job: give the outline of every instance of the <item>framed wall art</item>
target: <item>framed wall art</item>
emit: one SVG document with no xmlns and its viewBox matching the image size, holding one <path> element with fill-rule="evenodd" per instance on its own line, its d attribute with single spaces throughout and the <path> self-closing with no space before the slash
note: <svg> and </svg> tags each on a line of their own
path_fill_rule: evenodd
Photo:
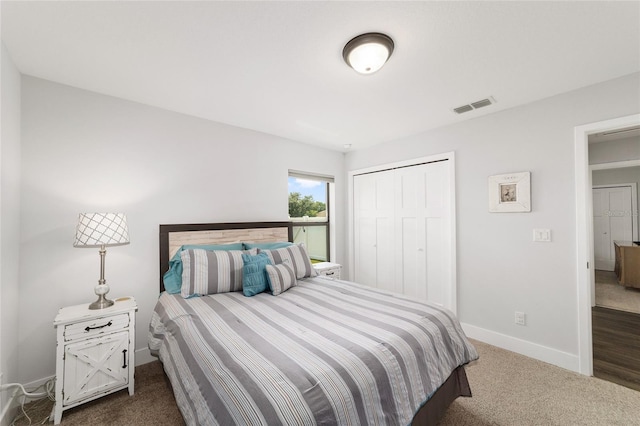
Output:
<svg viewBox="0 0 640 426">
<path fill-rule="evenodd" d="M 521 172 L 519 173 L 513 173 L 490 176 L 488 179 L 489 203 L 489 212 L 531 212 L 530 172 Z"/>
</svg>

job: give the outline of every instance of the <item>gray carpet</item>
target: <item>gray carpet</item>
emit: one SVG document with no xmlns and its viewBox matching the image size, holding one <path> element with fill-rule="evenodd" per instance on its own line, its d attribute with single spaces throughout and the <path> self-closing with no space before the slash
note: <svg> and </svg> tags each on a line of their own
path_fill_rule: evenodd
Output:
<svg viewBox="0 0 640 426">
<path fill-rule="evenodd" d="M 159 361 L 137 366 L 135 372 L 135 394 L 130 397 L 127 390 L 119 391 L 101 398 L 64 411 L 60 425 L 71 426 L 104 426 L 108 425 L 129 426 L 147 425 L 168 426 L 184 425 L 182 418 L 175 401 L 169 382 Z M 48 417 L 54 404 L 46 399 L 26 404 L 25 410 L 32 420 L 32 424 L 38 424 Z M 31 424 L 26 418 L 21 418 L 14 424 L 22 426 Z M 45 424 L 53 425 L 53 421 Z M 34 410 L 30 409 L 35 406 Z"/>
<path fill-rule="evenodd" d="M 480 354 L 480 359 L 466 367 L 473 394 L 473 398 L 459 398 L 454 402 L 441 422 L 441 426 L 528 425 L 585 425 L 618 425 L 623 426 L 640 425 L 640 392 L 592 377 L 587 377 L 538 361 L 473 340 Z M 156 361 L 136 368 L 136 394 L 131 398 L 125 390 L 69 410 L 64 413 L 61 424 L 66 426 L 81 425 L 182 425 L 183 422 L 160 363 Z M 49 414 L 52 405 L 40 403 L 31 417 L 39 422 Z M 24 420 L 20 420 L 17 425 L 29 424 Z"/>
<path fill-rule="evenodd" d="M 450 407 L 441 425 L 452 426 L 516 425 L 521 426 L 534 425 L 585 426 L 618 425 L 623 426 L 640 425 L 640 392 L 592 377 L 585 376 L 483 343 L 473 341 L 480 354 L 480 359 L 466 368 L 473 394 L 473 398 L 458 398 Z"/>
</svg>

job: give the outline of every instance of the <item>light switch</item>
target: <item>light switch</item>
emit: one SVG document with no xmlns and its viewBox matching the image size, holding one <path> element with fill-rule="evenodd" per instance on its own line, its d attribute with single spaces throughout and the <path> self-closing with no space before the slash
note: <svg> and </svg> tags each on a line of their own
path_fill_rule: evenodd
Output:
<svg viewBox="0 0 640 426">
<path fill-rule="evenodd" d="M 533 241 L 538 242 L 551 242 L 551 230 L 549 229 L 534 229 L 533 232 Z"/>
</svg>

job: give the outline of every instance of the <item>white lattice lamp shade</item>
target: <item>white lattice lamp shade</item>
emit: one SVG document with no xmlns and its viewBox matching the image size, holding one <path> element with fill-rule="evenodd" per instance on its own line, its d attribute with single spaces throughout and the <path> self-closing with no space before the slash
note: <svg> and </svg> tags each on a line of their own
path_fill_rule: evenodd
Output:
<svg viewBox="0 0 640 426">
<path fill-rule="evenodd" d="M 113 246 L 129 244 L 129 233 L 125 214 L 121 213 L 80 213 L 76 230 L 76 234 L 74 243 L 74 247 L 90 247 Z"/>
<path fill-rule="evenodd" d="M 94 290 L 98 296 L 98 300 L 89 305 L 89 309 L 103 309 L 113 305 L 115 303 L 105 297 L 109 290 L 104 277 L 106 249 L 105 246 L 116 246 L 129 244 L 129 233 L 125 214 L 121 213 L 80 213 L 77 226 L 74 247 L 100 247 L 99 253 L 101 258 L 100 273 L 100 278 L 97 285 Z"/>
</svg>

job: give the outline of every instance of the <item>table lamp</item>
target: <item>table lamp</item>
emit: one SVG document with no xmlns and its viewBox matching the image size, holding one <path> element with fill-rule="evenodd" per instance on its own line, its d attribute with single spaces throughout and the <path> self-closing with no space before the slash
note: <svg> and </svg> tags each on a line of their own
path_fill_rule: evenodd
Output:
<svg viewBox="0 0 640 426">
<path fill-rule="evenodd" d="M 99 299 L 89 305 L 89 309 L 93 310 L 106 308 L 114 304 L 113 300 L 106 299 L 105 295 L 109 292 L 109 288 L 104 277 L 106 251 L 105 247 L 110 246 L 116 246 L 129 244 L 129 235 L 125 213 L 80 213 L 79 215 L 74 244 L 74 247 L 85 248 L 91 248 L 100 247 L 99 253 L 101 258 L 100 271 L 100 278 L 97 285 L 94 290 Z"/>
</svg>

